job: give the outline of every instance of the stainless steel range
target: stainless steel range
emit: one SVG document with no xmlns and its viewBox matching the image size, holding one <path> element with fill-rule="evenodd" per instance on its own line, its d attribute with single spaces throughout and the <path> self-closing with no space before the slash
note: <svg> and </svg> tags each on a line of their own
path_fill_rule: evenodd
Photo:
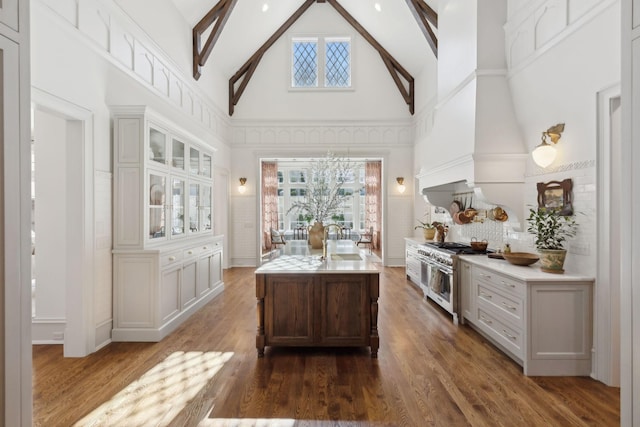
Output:
<svg viewBox="0 0 640 427">
<path fill-rule="evenodd" d="M 458 255 L 465 254 L 485 254 L 490 251 L 475 251 L 469 245 L 453 242 L 429 242 L 421 245 L 417 250 L 421 263 L 421 288 L 425 298 L 431 299 L 452 315 L 454 324 L 458 324 L 459 304 L 458 288 L 459 288 L 457 271 L 458 265 Z"/>
</svg>

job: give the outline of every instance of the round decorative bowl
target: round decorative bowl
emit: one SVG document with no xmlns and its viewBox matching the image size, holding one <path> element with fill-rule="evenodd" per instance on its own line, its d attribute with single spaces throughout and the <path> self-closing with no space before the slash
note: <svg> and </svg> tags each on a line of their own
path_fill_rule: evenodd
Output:
<svg viewBox="0 0 640 427">
<path fill-rule="evenodd" d="M 535 263 L 539 260 L 539 255 L 525 252 L 512 252 L 510 253 L 504 253 L 502 254 L 505 260 L 514 265 L 524 266 L 528 266 Z"/>
</svg>

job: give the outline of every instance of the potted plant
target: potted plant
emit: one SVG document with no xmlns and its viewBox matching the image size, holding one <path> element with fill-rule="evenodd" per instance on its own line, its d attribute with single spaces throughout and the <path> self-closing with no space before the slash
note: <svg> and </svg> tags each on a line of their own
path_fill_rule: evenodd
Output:
<svg viewBox="0 0 640 427">
<path fill-rule="evenodd" d="M 535 209 L 530 209 L 527 231 L 535 236 L 535 245 L 540 255 L 540 261 L 542 265 L 541 270 L 552 273 L 564 273 L 563 267 L 566 255 L 566 249 L 564 249 L 564 242 L 569 238 L 576 237 L 578 225 L 574 217 L 561 215 L 556 210 L 543 208 Z"/>
<path fill-rule="evenodd" d="M 433 240 L 435 236 L 436 229 L 434 225 L 431 223 L 425 222 L 418 220 L 416 221 L 420 224 L 416 226 L 415 225 L 414 230 L 419 228 L 423 229 L 423 233 L 425 240 Z"/>
</svg>

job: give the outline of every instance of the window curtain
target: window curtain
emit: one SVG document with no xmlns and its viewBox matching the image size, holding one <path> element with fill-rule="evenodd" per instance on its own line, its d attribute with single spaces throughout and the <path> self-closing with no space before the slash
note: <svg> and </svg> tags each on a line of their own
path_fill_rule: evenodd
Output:
<svg viewBox="0 0 640 427">
<path fill-rule="evenodd" d="M 270 228 L 278 229 L 278 178 L 277 173 L 278 169 L 277 162 L 262 162 L 262 202 L 263 240 L 262 245 L 263 249 L 271 249 L 271 239 Z"/>
<path fill-rule="evenodd" d="M 381 161 L 367 161 L 365 164 L 365 230 L 368 231 L 372 226 L 374 233 L 372 239 L 373 247 L 377 249 L 379 246 L 379 239 L 381 228 L 382 215 L 381 196 L 382 192 L 381 185 Z"/>
</svg>

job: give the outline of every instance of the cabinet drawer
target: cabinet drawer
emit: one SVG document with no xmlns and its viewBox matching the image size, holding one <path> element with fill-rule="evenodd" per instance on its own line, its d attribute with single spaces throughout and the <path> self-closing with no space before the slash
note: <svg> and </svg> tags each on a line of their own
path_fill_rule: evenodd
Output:
<svg viewBox="0 0 640 427">
<path fill-rule="evenodd" d="M 493 338 L 505 348 L 521 359 L 523 358 L 523 343 L 522 330 L 518 328 L 513 328 L 481 308 L 478 308 L 478 321 L 480 328 Z"/>
<path fill-rule="evenodd" d="M 174 251 L 172 252 L 164 253 L 160 255 L 160 262 L 161 268 L 177 262 L 180 262 L 183 258 L 183 252 L 181 251 Z"/>
<path fill-rule="evenodd" d="M 191 247 L 183 250 L 183 258 L 186 260 L 197 257 L 201 252 L 202 251 L 201 246 L 194 246 L 196 247 Z"/>
<path fill-rule="evenodd" d="M 499 289 L 503 292 L 507 292 L 517 297 L 524 298 L 526 292 L 525 288 L 525 284 L 519 281 L 495 272 L 477 266 L 475 270 L 476 271 L 475 276 L 478 281 L 485 284 L 493 285 L 497 289 Z"/>
<path fill-rule="evenodd" d="M 490 311 L 499 313 L 511 321 L 513 325 L 520 328 L 523 326 L 524 306 L 524 302 L 522 298 L 515 297 L 506 292 L 501 292 L 493 286 L 482 283 L 479 283 L 477 288 L 478 292 L 477 299 L 479 304 L 484 304 Z"/>
</svg>

